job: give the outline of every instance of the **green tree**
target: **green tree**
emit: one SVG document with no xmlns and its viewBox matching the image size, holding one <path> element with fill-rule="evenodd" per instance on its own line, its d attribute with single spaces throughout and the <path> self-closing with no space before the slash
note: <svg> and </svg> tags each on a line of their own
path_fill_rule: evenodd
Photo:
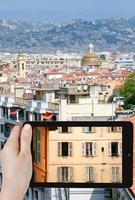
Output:
<svg viewBox="0 0 135 200">
<path fill-rule="evenodd" d="M 121 97 L 122 95 L 124 98 L 124 107 L 127 109 L 131 109 L 135 107 L 135 72 L 131 73 L 120 90 Z"/>
</svg>

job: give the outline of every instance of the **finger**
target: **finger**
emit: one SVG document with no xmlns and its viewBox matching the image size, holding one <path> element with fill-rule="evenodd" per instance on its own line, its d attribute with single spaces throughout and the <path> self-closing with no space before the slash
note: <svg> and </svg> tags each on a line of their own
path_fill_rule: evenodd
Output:
<svg viewBox="0 0 135 200">
<path fill-rule="evenodd" d="M 21 131 L 21 127 L 17 125 L 15 125 L 12 130 L 8 139 L 5 145 L 5 146 L 9 148 L 9 146 L 11 150 L 12 148 L 18 155 L 19 147 L 19 140 Z"/>
<path fill-rule="evenodd" d="M 31 148 L 32 133 L 32 129 L 30 125 L 29 124 L 25 124 L 25 125 L 22 129 L 20 139 L 20 154 L 24 154 L 23 155 L 26 153 L 30 153 L 31 149 L 30 146 Z"/>
</svg>

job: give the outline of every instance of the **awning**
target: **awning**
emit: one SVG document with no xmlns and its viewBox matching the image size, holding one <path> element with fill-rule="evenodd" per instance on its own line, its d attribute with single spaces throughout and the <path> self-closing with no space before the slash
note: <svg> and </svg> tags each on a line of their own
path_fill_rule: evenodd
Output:
<svg viewBox="0 0 135 200">
<path fill-rule="evenodd" d="M 47 112 L 43 114 L 43 120 L 48 120 L 52 119 L 55 114 L 50 112 Z"/>
</svg>

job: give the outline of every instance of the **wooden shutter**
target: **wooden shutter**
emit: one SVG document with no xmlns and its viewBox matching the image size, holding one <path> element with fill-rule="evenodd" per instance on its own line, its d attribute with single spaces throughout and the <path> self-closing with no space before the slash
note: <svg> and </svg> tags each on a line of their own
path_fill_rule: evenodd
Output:
<svg viewBox="0 0 135 200">
<path fill-rule="evenodd" d="M 116 168 L 114 167 L 112 167 L 112 182 L 116 182 Z"/>
<path fill-rule="evenodd" d="M 113 126 L 113 132 L 117 132 L 117 127 L 115 126 Z"/>
<path fill-rule="evenodd" d="M 57 178 L 58 182 L 62 182 L 62 169 L 61 171 L 62 168 L 61 167 L 57 167 Z"/>
<path fill-rule="evenodd" d="M 72 156 L 72 142 L 69 142 L 68 145 L 68 155 L 71 156 Z"/>
<path fill-rule="evenodd" d="M 62 143 L 60 142 L 58 142 L 58 156 L 62 156 Z"/>
<path fill-rule="evenodd" d="M 94 167 L 92 166 L 88 166 L 86 167 L 85 168 L 85 181 L 88 182 L 94 182 Z"/>
<path fill-rule="evenodd" d="M 72 127 L 68 127 L 68 133 L 71 133 L 72 131 Z"/>
<path fill-rule="evenodd" d="M 91 131 L 92 133 L 95 132 L 96 127 L 95 129 L 95 127 L 91 127 Z"/>
<path fill-rule="evenodd" d="M 37 138 L 36 151 L 37 149 L 36 154 L 36 162 L 39 163 L 40 163 L 41 159 L 41 137 L 40 128 L 36 128 L 37 137 L 36 140 Z"/>
<path fill-rule="evenodd" d="M 110 157 L 112 153 L 111 150 L 111 142 L 108 142 L 108 154 Z"/>
<path fill-rule="evenodd" d="M 62 131 L 62 127 L 58 127 L 58 132 L 61 133 Z"/>
<path fill-rule="evenodd" d="M 116 181 L 119 182 L 120 182 L 120 168 L 118 167 L 116 167 Z"/>
<path fill-rule="evenodd" d="M 94 170 L 92 166 L 90 166 L 89 169 L 90 180 L 88 181 L 93 182 L 94 180 Z"/>
<path fill-rule="evenodd" d="M 73 167 L 69 167 L 68 170 L 69 168 L 69 177 L 68 181 L 73 182 L 74 181 L 73 172 Z"/>
<path fill-rule="evenodd" d="M 86 167 L 85 168 L 85 182 L 89 182 L 89 166 L 88 166 Z"/>
<path fill-rule="evenodd" d="M 93 156 L 97 156 L 97 143 L 93 142 L 92 145 L 92 154 Z"/>
<path fill-rule="evenodd" d="M 119 156 L 122 156 L 122 142 L 119 142 L 118 145 L 118 152 Z"/>
<path fill-rule="evenodd" d="M 82 143 L 82 156 L 86 156 L 86 143 Z"/>
<path fill-rule="evenodd" d="M 111 127 L 106 128 L 108 129 L 108 132 L 111 132 Z"/>
</svg>

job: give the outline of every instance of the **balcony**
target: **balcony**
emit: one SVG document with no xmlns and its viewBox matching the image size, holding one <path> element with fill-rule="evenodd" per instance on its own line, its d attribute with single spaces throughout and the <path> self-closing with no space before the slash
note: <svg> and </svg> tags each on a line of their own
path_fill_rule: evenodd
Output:
<svg viewBox="0 0 135 200">
<path fill-rule="evenodd" d="M 59 111 L 59 103 L 49 102 L 48 103 L 48 110 L 52 111 L 56 113 L 60 112 Z"/>
<path fill-rule="evenodd" d="M 4 105 L 3 104 L 4 101 L 5 103 L 5 96 L 0 96 L 0 106 Z"/>
<path fill-rule="evenodd" d="M 38 101 L 37 104 L 36 109 L 47 109 L 48 107 L 48 103 L 40 101 Z"/>
<path fill-rule="evenodd" d="M 89 87 L 86 85 L 79 85 L 81 86 L 70 87 L 69 86 L 68 91 L 69 96 L 71 94 L 78 95 L 85 94 L 89 94 L 90 92 L 89 91 Z"/>
<path fill-rule="evenodd" d="M 15 98 L 13 97 L 5 96 L 4 103 L 3 101 L 3 106 L 8 107 L 12 107 L 13 105 L 14 102 L 15 104 Z"/>
<path fill-rule="evenodd" d="M 37 105 L 37 101 L 31 100 L 29 100 L 27 106 L 26 107 L 26 111 L 32 111 L 30 112 L 34 111 Z"/>
<path fill-rule="evenodd" d="M 47 102 L 37 101 L 37 103 L 36 107 L 34 111 L 37 113 L 45 113 L 48 108 L 48 103 Z"/>
<path fill-rule="evenodd" d="M 6 118 L 8 117 L 3 117 L 1 121 L 2 121 L 5 123 L 13 124 L 14 125 L 18 124 L 22 124 L 23 120 L 18 119 L 20 120 L 14 119 L 12 117 Z M 1 125 L 1 122 L 0 123 Z"/>
<path fill-rule="evenodd" d="M 3 114 L 1 116 L 1 121 L 5 122 L 3 123 L 17 124 L 23 122 L 25 118 L 25 114 L 23 109 L 14 107 L 10 108 L 5 108 Z"/>
</svg>

